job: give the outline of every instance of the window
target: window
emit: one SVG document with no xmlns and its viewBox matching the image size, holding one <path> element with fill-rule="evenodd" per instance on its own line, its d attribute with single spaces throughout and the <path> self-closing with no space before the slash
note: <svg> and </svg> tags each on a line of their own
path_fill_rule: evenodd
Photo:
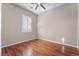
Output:
<svg viewBox="0 0 79 59">
<path fill-rule="evenodd" d="M 32 21 L 31 17 L 24 15 L 22 15 L 22 32 L 32 32 Z"/>
</svg>

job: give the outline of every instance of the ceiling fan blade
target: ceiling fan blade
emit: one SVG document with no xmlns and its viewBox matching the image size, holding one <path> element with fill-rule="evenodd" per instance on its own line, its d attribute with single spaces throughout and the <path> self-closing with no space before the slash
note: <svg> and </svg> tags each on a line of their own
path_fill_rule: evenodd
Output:
<svg viewBox="0 0 79 59">
<path fill-rule="evenodd" d="M 46 9 L 43 4 L 40 4 L 40 6 L 44 9 Z"/>
<path fill-rule="evenodd" d="M 35 10 L 37 10 L 38 6 L 38 5 L 37 3 Z"/>
</svg>

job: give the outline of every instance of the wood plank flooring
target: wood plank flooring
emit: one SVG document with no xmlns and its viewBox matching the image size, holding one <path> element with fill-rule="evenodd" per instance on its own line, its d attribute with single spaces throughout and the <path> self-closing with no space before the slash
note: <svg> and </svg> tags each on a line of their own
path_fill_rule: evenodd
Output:
<svg viewBox="0 0 79 59">
<path fill-rule="evenodd" d="M 3 48 L 2 49 L 2 56 L 79 56 L 79 49 L 72 47 L 59 44 L 55 43 L 42 40 L 39 39 L 35 39 L 28 42 L 25 42 L 11 46 Z"/>
</svg>

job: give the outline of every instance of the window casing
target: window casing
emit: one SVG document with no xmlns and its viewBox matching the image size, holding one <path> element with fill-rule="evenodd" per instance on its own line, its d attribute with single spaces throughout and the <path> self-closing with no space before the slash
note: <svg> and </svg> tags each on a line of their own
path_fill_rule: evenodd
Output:
<svg viewBox="0 0 79 59">
<path fill-rule="evenodd" d="M 26 15 L 22 15 L 22 32 L 32 32 L 32 18 Z"/>
</svg>

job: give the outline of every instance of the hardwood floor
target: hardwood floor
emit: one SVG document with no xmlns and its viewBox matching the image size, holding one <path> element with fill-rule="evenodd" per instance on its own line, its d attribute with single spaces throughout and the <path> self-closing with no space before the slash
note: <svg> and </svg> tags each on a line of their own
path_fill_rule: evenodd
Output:
<svg viewBox="0 0 79 59">
<path fill-rule="evenodd" d="M 11 46 L 3 48 L 2 49 L 2 56 L 79 56 L 79 49 L 72 47 L 59 44 L 46 41 L 38 39 L 34 39 L 36 40 L 32 40 L 28 42 L 25 42 Z"/>
</svg>

